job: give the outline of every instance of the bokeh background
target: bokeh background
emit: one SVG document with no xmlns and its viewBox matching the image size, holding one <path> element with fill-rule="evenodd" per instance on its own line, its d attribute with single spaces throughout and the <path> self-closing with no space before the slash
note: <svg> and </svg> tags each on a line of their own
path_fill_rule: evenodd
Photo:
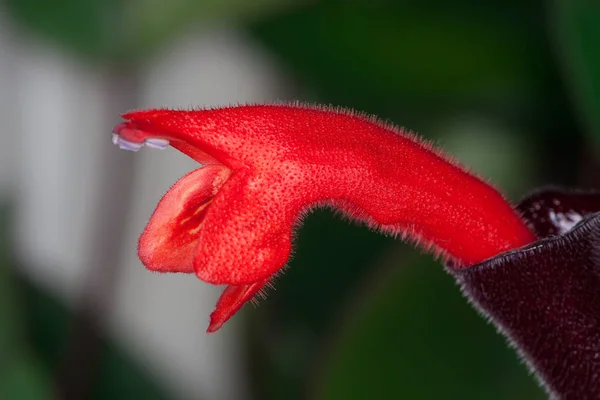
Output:
<svg viewBox="0 0 600 400">
<path fill-rule="evenodd" d="M 455 399 L 540 399 L 546 397 L 502 337 L 467 304 L 452 279 L 432 257 L 321 210 L 308 217 L 299 232 L 295 256 L 265 301 L 256 308 L 247 306 L 214 336 L 203 333 L 220 290 L 190 276 L 153 274 L 145 270 L 136 257 L 136 241 L 159 198 L 177 179 L 195 167 L 194 162 L 173 150 L 132 153 L 119 151 L 110 144 L 110 132 L 124 110 L 146 107 L 198 107 L 292 99 L 345 106 L 372 113 L 421 133 L 496 185 L 514 202 L 541 184 L 599 188 L 600 184 L 600 3 L 594 0 L 512 0 L 485 2 L 474 0 L 364 0 L 360 1 L 290 0 L 3 0 L 0 7 L 0 399 Z"/>
</svg>

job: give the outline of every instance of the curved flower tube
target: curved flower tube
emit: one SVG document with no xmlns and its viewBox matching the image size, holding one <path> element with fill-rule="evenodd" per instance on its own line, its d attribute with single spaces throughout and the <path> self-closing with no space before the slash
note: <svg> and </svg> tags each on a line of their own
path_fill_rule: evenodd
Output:
<svg viewBox="0 0 600 400">
<path fill-rule="evenodd" d="M 262 290 L 285 265 L 290 255 L 294 230 L 304 215 L 316 206 L 327 206 L 382 232 L 411 239 L 426 249 L 451 261 L 459 269 L 479 263 L 502 252 L 523 246 L 535 240 L 535 236 L 512 208 L 497 191 L 411 133 L 366 115 L 343 109 L 283 104 L 279 105 L 254 105 L 190 111 L 162 109 L 130 112 L 123 115 L 125 120 L 113 129 L 113 142 L 124 149 L 137 151 L 143 146 L 162 148 L 170 145 L 204 165 L 179 180 L 161 200 L 140 239 L 138 252 L 144 266 L 153 271 L 194 273 L 204 282 L 228 285 L 211 316 L 208 332 L 215 332 L 245 303 Z"/>
</svg>

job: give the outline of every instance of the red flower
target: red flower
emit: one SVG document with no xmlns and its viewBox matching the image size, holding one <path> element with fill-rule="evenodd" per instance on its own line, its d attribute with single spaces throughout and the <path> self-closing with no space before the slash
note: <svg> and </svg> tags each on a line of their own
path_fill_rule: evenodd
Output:
<svg viewBox="0 0 600 400">
<path fill-rule="evenodd" d="M 464 267 L 533 241 L 534 236 L 500 194 L 412 134 L 368 116 L 341 109 L 295 105 L 256 105 L 192 111 L 154 110 L 132 112 L 122 115 L 126 121 L 114 128 L 114 142 L 122 148 L 136 151 L 145 144 L 151 147 L 164 147 L 169 144 L 204 165 L 177 182 L 160 202 L 139 242 L 139 257 L 146 267 L 154 271 L 195 273 L 201 280 L 214 284 L 228 284 L 212 314 L 208 332 L 214 332 L 278 273 L 289 258 L 294 229 L 306 213 L 316 206 L 328 206 L 385 233 L 407 237 Z"/>
</svg>

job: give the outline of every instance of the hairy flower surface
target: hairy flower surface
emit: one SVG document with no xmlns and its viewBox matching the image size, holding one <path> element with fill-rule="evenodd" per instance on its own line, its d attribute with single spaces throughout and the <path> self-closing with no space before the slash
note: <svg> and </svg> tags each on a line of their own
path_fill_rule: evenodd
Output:
<svg viewBox="0 0 600 400">
<path fill-rule="evenodd" d="M 123 115 L 124 121 L 114 128 L 113 142 L 124 149 L 137 151 L 143 146 L 162 148 L 170 145 L 198 161 L 202 166 L 179 180 L 160 201 L 139 242 L 139 256 L 145 266 L 153 271 L 194 273 L 206 283 L 227 285 L 212 314 L 208 332 L 214 332 L 248 300 L 252 299 L 289 260 L 294 230 L 303 215 L 316 206 L 327 206 L 382 232 L 407 237 L 453 261 L 461 269 L 504 252 L 531 243 L 535 238 L 513 209 L 498 192 L 412 134 L 368 116 L 341 109 L 284 104 L 278 105 L 254 105 L 190 111 L 162 109 L 130 112 Z"/>
</svg>

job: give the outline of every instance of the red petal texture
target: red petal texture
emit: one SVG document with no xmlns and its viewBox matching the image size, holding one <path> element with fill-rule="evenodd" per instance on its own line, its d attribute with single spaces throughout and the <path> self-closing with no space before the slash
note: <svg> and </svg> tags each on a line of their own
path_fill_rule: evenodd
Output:
<svg viewBox="0 0 600 400">
<path fill-rule="evenodd" d="M 198 244 L 199 234 L 212 202 L 219 189 L 227 179 L 231 172 L 228 168 L 218 165 L 210 165 L 192 172 L 179 180 L 160 201 L 139 242 L 138 253 L 141 260 L 148 269 L 161 272 L 173 272 L 194 273 L 193 262 Z"/>
<path fill-rule="evenodd" d="M 137 150 L 145 143 L 168 143 L 206 166 L 182 179 L 162 200 L 140 241 L 140 259 L 151 270 L 194 273 L 208 283 L 230 285 L 223 294 L 212 317 L 210 332 L 219 327 L 285 265 L 291 252 L 293 232 L 303 215 L 315 206 L 327 206 L 343 211 L 345 215 L 389 234 L 407 236 L 426 248 L 455 260 L 460 267 L 467 267 L 503 252 L 530 243 L 535 237 L 512 208 L 497 191 L 436 151 L 412 134 L 368 116 L 341 109 L 295 105 L 255 105 L 191 111 L 160 110 L 134 111 L 122 116 L 127 120 L 115 128 L 115 143 L 122 147 Z"/>
<path fill-rule="evenodd" d="M 430 146 L 416 139 L 414 135 L 370 117 L 337 109 L 280 105 L 263 105 L 192 111 L 153 110 L 132 112 L 124 115 L 131 127 L 157 137 L 168 138 L 176 148 L 181 141 L 232 169 L 245 171 L 247 190 L 238 189 L 243 199 L 230 198 L 238 206 L 245 207 L 248 218 L 267 215 L 270 223 L 285 224 L 280 229 L 290 232 L 300 213 L 317 204 L 326 204 L 343 209 L 348 215 L 390 233 L 405 233 L 469 265 L 530 242 L 533 236 L 498 192 L 454 163 L 431 150 Z M 261 268 L 252 268 L 253 260 L 246 260 L 243 267 L 233 266 L 227 271 L 218 271 L 219 277 L 212 279 L 205 273 L 200 273 L 203 279 L 233 283 L 249 282 Z M 252 224 L 239 226 L 239 221 L 233 224 L 241 230 L 227 234 L 245 235 Z M 263 211 L 250 211 L 252 204 Z M 224 219 L 218 224 L 228 224 Z"/>
<path fill-rule="evenodd" d="M 565 192 L 554 189 L 538 192 L 524 200 L 519 207 L 540 238 L 537 242 L 518 250 L 508 252 L 467 269 L 448 269 L 455 277 L 469 299 L 511 342 L 553 398 L 582 400 L 600 398 L 600 212 L 600 193 Z M 573 221 L 573 215 L 579 215 L 583 218 L 566 232 L 559 233 L 565 229 L 565 222 Z"/>
<path fill-rule="evenodd" d="M 248 301 L 252 299 L 268 282 L 268 278 L 251 284 L 234 286 L 230 284 L 223 292 L 218 301 L 215 309 L 210 316 L 210 323 L 207 332 L 212 333 L 216 331 Z"/>
<path fill-rule="evenodd" d="M 220 284 L 226 283 L 236 285 L 253 283 L 268 278 L 285 264 L 290 254 L 292 229 L 296 216 L 295 210 L 287 206 L 285 197 L 277 188 L 269 189 L 273 184 L 249 175 L 243 175 L 239 172 L 234 174 L 220 190 L 211 207 L 199 236 L 199 244 L 194 262 L 194 268 L 198 277 L 207 283 Z"/>
</svg>

